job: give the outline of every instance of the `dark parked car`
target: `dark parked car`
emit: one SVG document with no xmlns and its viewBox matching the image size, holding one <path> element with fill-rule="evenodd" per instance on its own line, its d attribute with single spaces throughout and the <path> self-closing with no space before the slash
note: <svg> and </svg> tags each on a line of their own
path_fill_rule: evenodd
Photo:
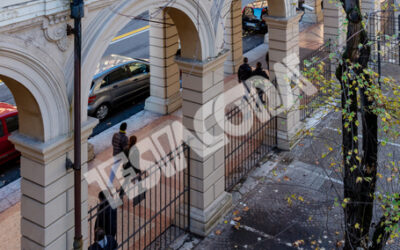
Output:
<svg viewBox="0 0 400 250">
<path fill-rule="evenodd" d="M 14 131 L 18 130 L 18 112 L 16 107 L 10 104 L 4 103 L 0 103 L 0 165 L 10 161 L 20 156 L 20 154 L 15 148 L 13 144 L 8 140 L 8 136 Z"/>
<path fill-rule="evenodd" d="M 259 1 L 245 6 L 242 12 L 242 22 L 243 30 L 248 31 L 254 31 L 263 33 L 267 33 L 268 29 L 267 25 L 263 19 L 263 16 L 268 15 L 268 6 L 267 1 Z"/>
<path fill-rule="evenodd" d="M 101 67 L 100 73 L 96 74 L 92 82 L 88 102 L 88 114 L 102 120 L 108 116 L 111 109 L 119 104 L 129 101 L 139 96 L 148 95 L 150 90 L 150 71 L 149 62 L 141 59 L 121 60 L 115 60 L 115 55 L 113 60 L 109 60 L 105 67 Z"/>
</svg>

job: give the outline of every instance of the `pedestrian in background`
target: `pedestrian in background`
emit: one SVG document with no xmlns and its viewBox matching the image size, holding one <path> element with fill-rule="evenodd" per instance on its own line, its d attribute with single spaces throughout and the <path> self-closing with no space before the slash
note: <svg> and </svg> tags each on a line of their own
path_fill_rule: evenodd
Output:
<svg viewBox="0 0 400 250">
<path fill-rule="evenodd" d="M 248 59 L 246 56 L 243 60 L 243 64 L 239 67 L 238 72 L 238 78 L 239 82 L 243 82 L 245 81 L 252 76 L 252 70 L 249 64 L 248 63 Z"/>
<path fill-rule="evenodd" d="M 110 175 L 108 185 L 111 189 L 113 185 L 113 181 L 115 177 L 115 173 L 121 163 L 121 159 L 119 157 L 115 157 L 119 154 L 122 153 L 127 150 L 129 146 L 128 143 L 128 138 L 126 135 L 127 123 L 123 122 L 120 126 L 120 130 L 119 132 L 114 134 L 112 140 L 113 152 L 114 162 Z"/>
<path fill-rule="evenodd" d="M 108 235 L 106 235 L 103 229 L 99 228 L 98 227 L 95 231 L 95 243 L 92 244 L 89 248 L 89 250 L 113 250 L 117 249 L 118 245 L 116 241 L 112 236 Z"/>
<path fill-rule="evenodd" d="M 113 209 L 109 203 L 104 192 L 105 191 L 100 191 L 98 195 L 98 196 L 100 203 L 97 210 L 97 217 L 95 223 L 95 229 L 99 228 L 103 230 L 106 235 L 109 235 L 115 238 L 117 231 L 117 209 Z"/>
<path fill-rule="evenodd" d="M 261 62 L 257 62 L 256 67 L 256 69 L 252 72 L 252 76 L 261 76 L 267 79 L 269 79 L 269 77 L 267 73 L 266 73 L 262 67 L 262 63 Z"/>
</svg>

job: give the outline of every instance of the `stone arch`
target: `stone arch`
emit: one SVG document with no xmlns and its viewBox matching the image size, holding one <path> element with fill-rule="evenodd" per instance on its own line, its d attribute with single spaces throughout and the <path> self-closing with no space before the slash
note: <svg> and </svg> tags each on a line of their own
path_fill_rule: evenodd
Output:
<svg viewBox="0 0 400 250">
<path fill-rule="evenodd" d="M 91 82 L 97 64 L 100 60 L 106 49 L 119 30 L 129 22 L 131 18 L 148 10 L 167 6 L 169 14 L 177 26 L 182 42 L 182 51 L 183 55 L 187 55 L 194 51 L 188 42 L 182 41 L 186 38 L 197 39 L 200 46 L 196 51 L 199 51 L 193 59 L 203 61 L 207 59 L 216 57 L 218 53 L 216 46 L 215 37 L 214 28 L 210 15 L 206 10 L 204 1 L 187 1 L 181 0 L 175 1 L 172 5 L 168 5 L 166 1 L 134 0 L 125 0 L 102 10 L 93 18 L 84 31 L 83 52 L 82 59 L 83 63 L 82 78 L 82 112 L 86 115 L 87 105 L 87 98 L 89 91 L 90 85 L 86 83 Z M 87 116 L 82 116 L 84 121 Z M 194 32 L 194 27 L 197 32 Z"/>
<path fill-rule="evenodd" d="M 6 42 L 0 42 L 0 77 L 9 88 L 14 96 L 19 110 L 20 124 L 20 133 L 44 142 L 48 141 L 62 135 L 66 135 L 70 131 L 69 106 L 66 94 L 64 82 L 64 75 L 62 70 L 50 56 L 33 45 L 26 45 L 22 40 L 8 36 L 0 38 L 0 41 L 8 41 Z"/>
</svg>

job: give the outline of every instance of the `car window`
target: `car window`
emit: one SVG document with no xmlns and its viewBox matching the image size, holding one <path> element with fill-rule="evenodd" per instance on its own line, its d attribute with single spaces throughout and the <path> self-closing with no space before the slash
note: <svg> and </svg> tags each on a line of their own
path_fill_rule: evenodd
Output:
<svg viewBox="0 0 400 250">
<path fill-rule="evenodd" d="M 8 133 L 11 133 L 17 130 L 18 130 L 18 116 L 13 116 L 5 118 L 6 125 L 7 127 Z"/>
<path fill-rule="evenodd" d="M 101 82 L 100 87 L 101 88 L 105 87 L 109 85 L 108 76 L 106 76 L 106 78 L 105 76 Z"/>
<path fill-rule="evenodd" d="M 145 64 L 139 63 L 133 63 L 128 66 L 128 67 L 130 71 L 131 76 L 132 76 L 143 73 L 147 72 L 147 69 Z"/>
<path fill-rule="evenodd" d="M 253 14 L 253 9 L 250 7 L 246 7 L 244 10 L 244 16 L 252 16 Z"/>
<path fill-rule="evenodd" d="M 119 68 L 108 75 L 108 84 L 112 84 L 116 82 L 121 81 L 125 79 L 130 77 L 129 74 L 128 70 L 126 66 L 121 66 L 123 67 L 119 67 Z"/>
<path fill-rule="evenodd" d="M 0 137 L 3 137 L 4 136 L 4 132 L 2 120 L 0 120 Z"/>
</svg>

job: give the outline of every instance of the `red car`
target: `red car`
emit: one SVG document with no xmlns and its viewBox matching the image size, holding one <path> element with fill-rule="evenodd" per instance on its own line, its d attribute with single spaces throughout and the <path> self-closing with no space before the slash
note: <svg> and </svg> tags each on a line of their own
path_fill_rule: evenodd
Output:
<svg viewBox="0 0 400 250">
<path fill-rule="evenodd" d="M 17 158 L 20 154 L 15 148 L 13 144 L 8 140 L 8 136 L 14 131 L 18 130 L 18 112 L 16 107 L 10 104 L 0 102 L 0 165 Z"/>
</svg>

